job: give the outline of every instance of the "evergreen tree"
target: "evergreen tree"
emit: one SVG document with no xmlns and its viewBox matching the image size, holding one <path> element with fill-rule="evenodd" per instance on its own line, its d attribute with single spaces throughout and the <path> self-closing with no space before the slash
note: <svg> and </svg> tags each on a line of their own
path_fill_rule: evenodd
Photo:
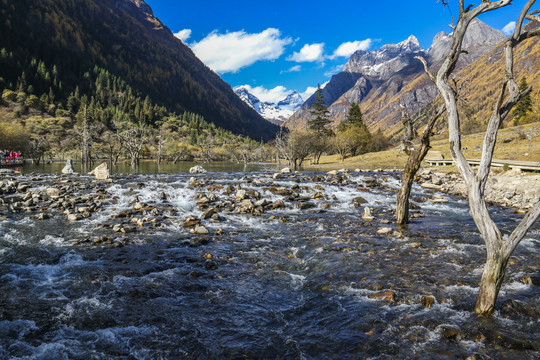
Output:
<svg viewBox="0 0 540 360">
<path fill-rule="evenodd" d="M 321 87 L 318 84 L 318 88 L 315 94 L 315 101 L 311 107 L 310 112 L 315 118 L 308 121 L 308 127 L 313 130 L 314 130 L 320 134 L 324 134 L 326 131 L 326 127 L 331 121 L 329 118 L 329 112 L 324 100 Z"/>
<path fill-rule="evenodd" d="M 350 107 L 349 112 L 346 119 L 347 123 L 354 126 L 364 126 L 363 117 L 361 110 L 359 106 L 359 105 L 354 102 L 353 102 Z"/>
<path fill-rule="evenodd" d="M 514 125 L 517 125 L 522 118 L 529 112 L 532 111 L 532 101 L 529 93 L 521 98 L 515 106 L 513 112 L 514 117 L 515 115 Z M 529 86 L 527 82 L 525 77 L 522 77 L 519 87 L 520 92 L 527 90 Z"/>
</svg>

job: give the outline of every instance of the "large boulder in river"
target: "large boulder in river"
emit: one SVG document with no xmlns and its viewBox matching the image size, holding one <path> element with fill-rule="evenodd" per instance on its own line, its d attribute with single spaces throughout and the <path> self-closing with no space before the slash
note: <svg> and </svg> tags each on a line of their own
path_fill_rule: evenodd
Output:
<svg viewBox="0 0 540 360">
<path fill-rule="evenodd" d="M 63 173 L 61 174 L 74 174 L 75 172 L 73 167 L 72 160 L 70 159 L 68 159 L 65 166 L 64 167 L 61 172 Z"/>
<path fill-rule="evenodd" d="M 200 174 L 208 172 L 202 167 L 203 166 L 197 165 L 195 166 L 190 168 L 189 173 L 192 174 Z"/>
<path fill-rule="evenodd" d="M 91 175 L 95 175 L 96 180 L 106 180 L 110 178 L 110 174 L 108 166 L 109 165 L 105 162 L 96 167 L 96 168 L 87 174 Z"/>
</svg>

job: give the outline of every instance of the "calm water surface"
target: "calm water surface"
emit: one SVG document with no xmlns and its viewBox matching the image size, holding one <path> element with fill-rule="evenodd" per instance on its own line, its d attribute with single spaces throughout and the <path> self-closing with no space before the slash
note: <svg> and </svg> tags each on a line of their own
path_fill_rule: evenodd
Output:
<svg viewBox="0 0 540 360">
<path fill-rule="evenodd" d="M 114 166 L 110 166 L 110 170 L 112 174 L 130 174 L 137 173 L 141 174 L 150 173 L 168 173 L 189 172 L 190 168 L 196 165 L 202 165 L 207 171 L 214 172 L 241 172 L 264 171 L 277 171 L 286 165 L 270 163 L 258 163 L 242 164 L 227 162 L 213 162 L 208 164 L 192 162 L 178 162 L 174 164 L 171 162 L 162 162 L 160 166 L 154 161 L 141 161 L 139 166 L 135 168 L 131 167 L 129 162 L 120 162 Z M 33 165 L 27 161 L 24 166 L 14 168 L 23 173 L 60 173 L 65 165 L 65 162 L 40 163 L 39 165 Z M 79 173 L 87 173 L 102 162 L 97 162 L 92 165 L 82 166 L 81 162 L 73 162 L 74 170 Z"/>
</svg>

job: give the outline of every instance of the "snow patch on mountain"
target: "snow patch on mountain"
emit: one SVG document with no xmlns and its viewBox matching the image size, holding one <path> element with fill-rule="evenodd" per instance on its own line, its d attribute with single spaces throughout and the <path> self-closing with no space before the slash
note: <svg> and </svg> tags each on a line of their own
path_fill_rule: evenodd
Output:
<svg viewBox="0 0 540 360">
<path fill-rule="evenodd" d="M 264 102 L 249 92 L 249 90 L 244 86 L 238 86 L 233 89 L 238 96 L 261 115 L 265 119 L 276 124 L 281 124 L 293 114 L 297 110 L 301 107 L 304 101 L 301 96 L 297 91 L 292 91 L 284 98 L 276 102 Z"/>
</svg>

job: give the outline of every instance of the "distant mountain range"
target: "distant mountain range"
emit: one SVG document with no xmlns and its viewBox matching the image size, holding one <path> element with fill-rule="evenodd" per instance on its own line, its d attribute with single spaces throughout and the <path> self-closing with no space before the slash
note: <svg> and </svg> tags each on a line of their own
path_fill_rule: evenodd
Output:
<svg viewBox="0 0 540 360">
<path fill-rule="evenodd" d="M 412 36 L 397 44 L 384 45 L 379 50 L 365 51 L 359 50 L 352 55 L 342 71 L 332 77 L 330 81 L 323 89 L 323 96 L 329 110 L 335 127 L 344 120 L 352 102 L 360 104 L 366 123 L 371 130 L 381 129 L 388 135 L 392 135 L 399 131 L 400 115 L 400 104 L 405 105 L 411 115 L 431 104 L 439 94 L 436 87 L 427 76 L 421 63 L 415 56 L 421 56 L 426 59 L 432 72 L 436 72 L 450 47 L 452 35 L 441 31 L 436 35 L 430 48 L 426 51 L 420 46 L 416 37 Z M 495 92 L 493 78 L 503 73 L 503 68 L 496 68 L 495 63 L 501 64 L 501 44 L 505 39 L 503 33 L 492 28 L 476 18 L 470 25 L 464 40 L 463 48 L 468 52 L 462 55 L 455 73 L 462 71 L 457 78 L 466 81 L 465 87 L 477 88 L 476 92 L 469 93 L 468 100 L 472 101 L 473 108 Z M 316 99 L 312 95 L 284 124 L 289 127 L 305 127 L 310 117 L 309 108 Z M 524 52 L 529 62 L 540 55 L 537 49 L 538 40 L 533 40 L 527 45 L 530 49 Z M 521 75 L 534 75 L 531 81 L 537 80 L 538 66 L 535 70 L 529 65 L 518 65 Z M 482 78 L 474 76 L 488 66 L 494 74 L 487 74 Z M 483 87 L 476 84 L 483 83 Z"/>
<path fill-rule="evenodd" d="M 299 109 L 304 102 L 301 96 L 298 92 L 294 91 L 287 95 L 286 97 L 279 101 L 274 103 L 270 102 L 263 102 L 255 96 L 249 92 L 247 88 L 243 86 L 239 86 L 234 88 L 235 93 L 246 103 L 260 114 L 263 118 L 275 124 L 280 125 L 290 117 L 295 111 Z"/>
<path fill-rule="evenodd" d="M 205 120 L 236 133 L 250 136 L 255 139 L 271 139 L 279 128 L 264 119 L 236 96 L 231 87 L 199 60 L 188 47 L 175 37 L 171 31 L 155 17 L 150 6 L 142 0 L 19 0 L 0 2 L 2 17 L 0 24 L 0 48 L 13 55 L 21 62 L 29 63 L 33 59 L 44 62 L 47 67 L 58 69 L 58 81 L 54 88 L 57 101 L 64 101 L 96 66 L 105 70 L 124 81 L 135 90 L 147 97 L 153 102 L 179 114 L 190 112 L 204 116 Z M 0 77 L 7 84 L 16 84 L 21 74 L 10 73 L 7 69 L 0 69 Z M 78 89 L 84 94 L 86 89 Z"/>
</svg>

